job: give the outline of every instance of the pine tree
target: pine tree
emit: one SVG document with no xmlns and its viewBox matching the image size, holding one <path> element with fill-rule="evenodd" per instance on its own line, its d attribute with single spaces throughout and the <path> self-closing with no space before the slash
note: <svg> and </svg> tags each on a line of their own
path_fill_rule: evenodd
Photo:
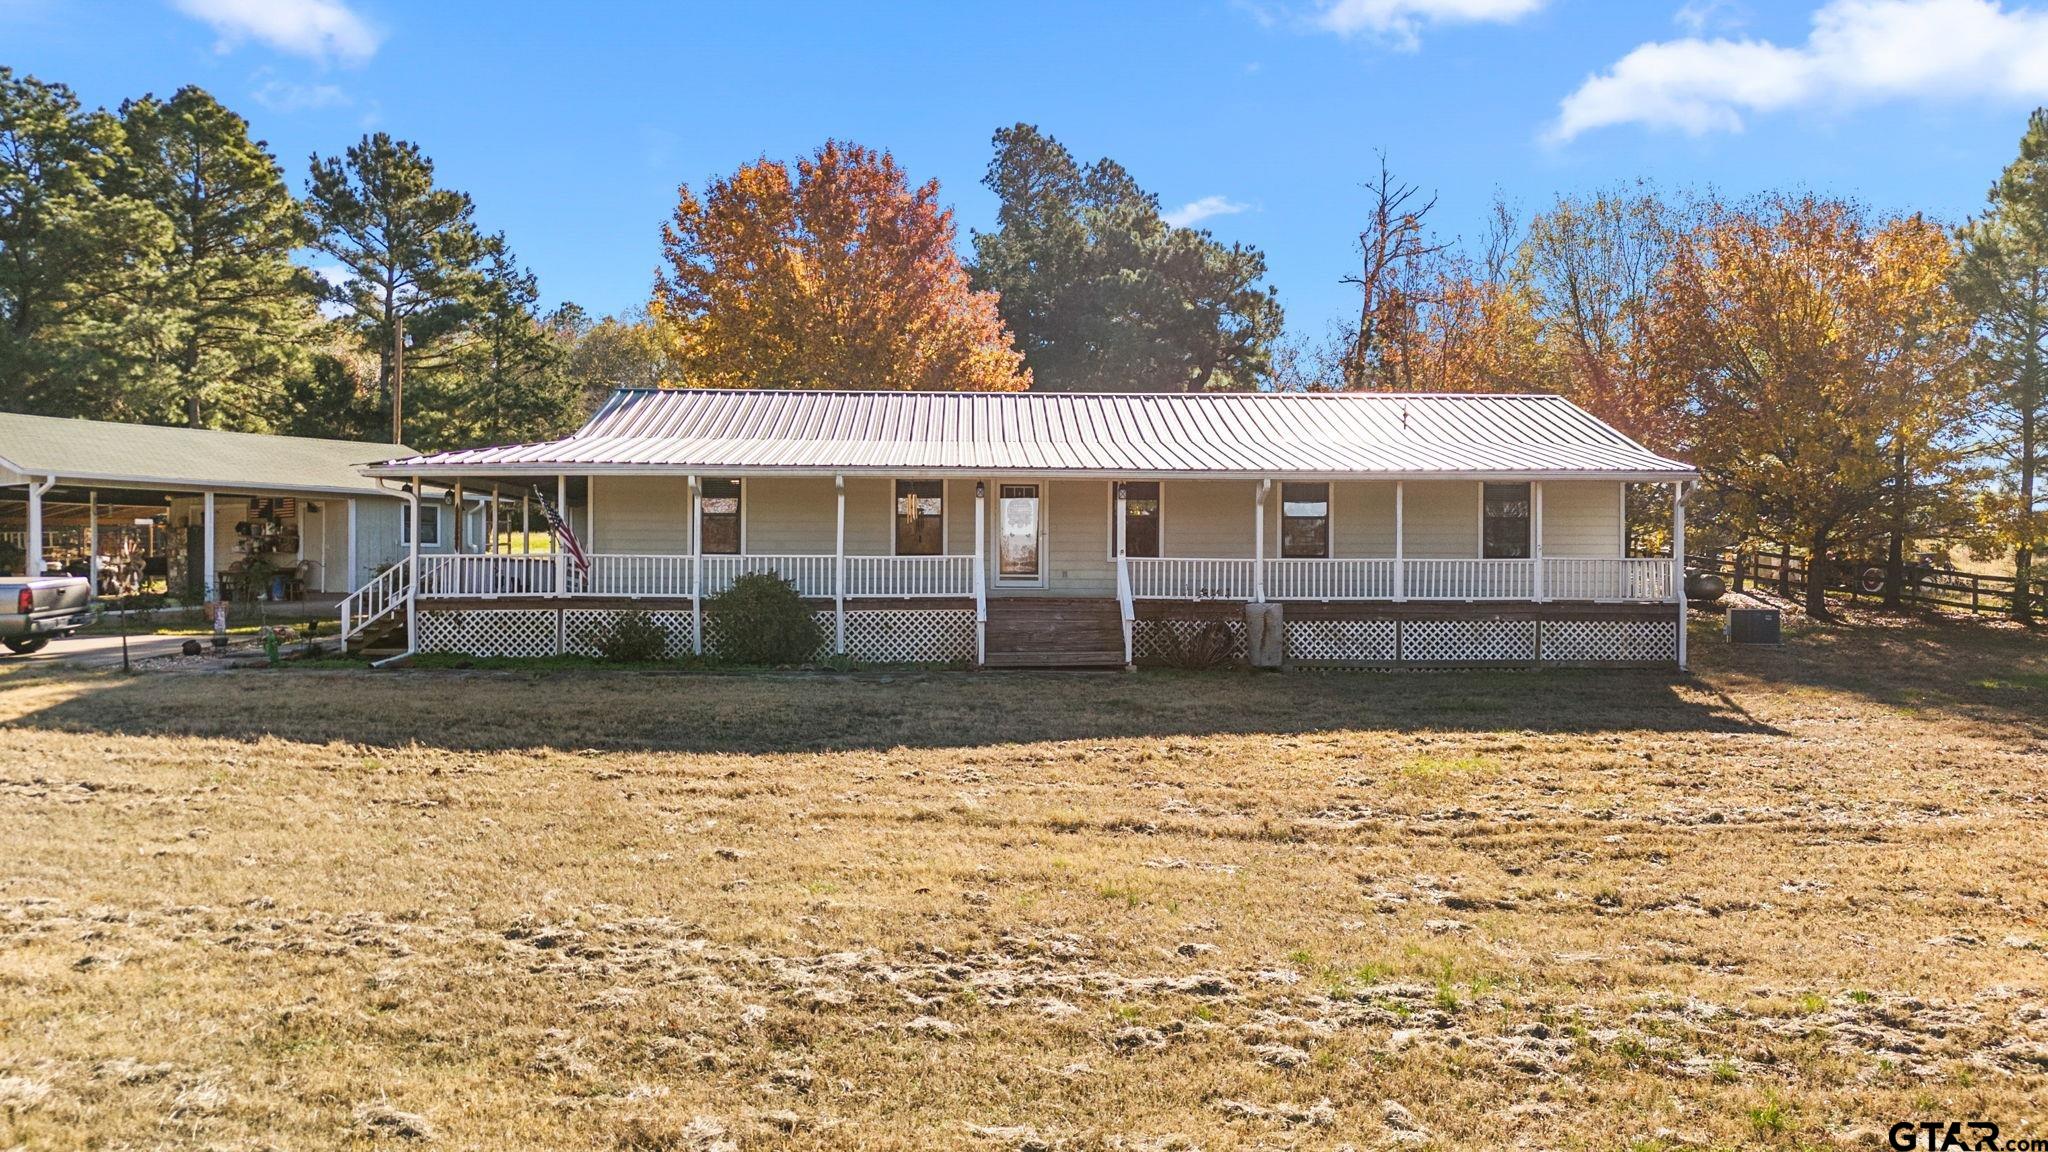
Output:
<svg viewBox="0 0 2048 1152">
<path fill-rule="evenodd" d="M 2017 580 L 2012 614 L 2030 620 L 2038 609 L 2031 595 L 2037 561 L 2048 542 L 2048 444 L 2048 277 L 2048 108 L 2032 113 L 2016 159 L 1990 189 L 1988 209 L 1959 230 L 1964 253 L 1953 275 L 1956 294 L 1976 317 L 1990 402 L 1985 422 L 1990 434 L 1983 451 L 2001 463 L 2001 482 L 1990 502 L 1988 521 L 1994 542 L 2013 551 Z"/>
<path fill-rule="evenodd" d="M 0 408 L 49 414 L 138 419 L 148 416 L 129 403 L 126 350 L 146 337 L 150 318 L 141 308 L 169 239 L 169 222 L 150 205 L 109 189 L 109 179 L 123 158 L 125 145 L 119 124 L 102 110 L 85 111 L 70 89 L 0 68 Z"/>
<path fill-rule="evenodd" d="M 278 164 L 262 142 L 249 139 L 247 122 L 198 87 L 185 87 L 166 102 L 148 96 L 123 104 L 120 115 L 128 147 L 115 181 L 123 193 L 154 205 L 171 223 L 171 240 L 149 298 L 155 341 L 132 351 L 147 361 L 139 387 L 158 399 L 159 417 L 197 427 L 268 429 L 279 410 L 285 378 L 301 366 L 311 329 L 317 324 L 318 281 L 291 261 L 291 253 L 311 240 L 311 227 L 284 182 Z"/>
<path fill-rule="evenodd" d="M 378 390 L 388 407 L 391 440 L 403 442 L 407 369 L 445 367 L 433 354 L 433 341 L 461 326 L 482 284 L 485 243 L 472 222 L 473 204 L 466 193 L 435 186 L 432 162 L 413 144 L 378 133 L 363 138 L 339 157 L 312 157 L 306 202 L 316 228 L 318 248 L 344 265 L 348 279 L 331 290 L 331 298 L 347 309 L 353 328 L 378 357 Z"/>
<path fill-rule="evenodd" d="M 431 393 L 422 395 L 419 441 L 426 444 L 451 445 L 543 439 L 572 431 L 582 415 L 580 388 L 567 372 L 567 350 L 537 316 L 538 290 L 536 276 L 520 266 L 501 234 L 484 240 L 486 255 L 480 283 L 460 332 L 450 335 L 449 370 L 434 375 Z"/>
<path fill-rule="evenodd" d="M 1189 391 L 1254 388 L 1272 369 L 1272 345 L 1281 332 L 1282 312 L 1274 291 L 1264 287 L 1265 256 L 1253 247 L 1220 244 L 1207 231 L 1170 225 L 1162 218 L 1157 200 L 1111 159 L 1080 166 L 1064 146 L 1032 125 L 1019 124 L 994 134 L 996 153 L 982 182 L 1000 198 L 997 232 L 974 235 L 973 285 L 998 295 L 1001 318 L 1014 334 L 1037 391 Z"/>
</svg>

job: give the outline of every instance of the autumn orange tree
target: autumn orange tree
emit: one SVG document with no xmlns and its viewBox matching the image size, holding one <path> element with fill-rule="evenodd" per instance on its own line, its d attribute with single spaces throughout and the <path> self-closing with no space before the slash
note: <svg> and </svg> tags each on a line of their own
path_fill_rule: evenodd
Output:
<svg viewBox="0 0 2048 1152">
<path fill-rule="evenodd" d="M 936 181 L 913 187 L 889 153 L 830 141 L 793 167 L 765 158 L 708 184 L 700 198 L 686 184 L 662 233 L 664 261 L 649 308 L 667 339 L 676 376 L 691 385 L 760 388 L 911 390 L 1018 390 L 1030 381 L 997 312 L 995 295 L 971 290 L 956 252 L 953 214 L 939 205 Z"/>
<path fill-rule="evenodd" d="M 1682 397 L 1688 420 L 1684 447 L 1701 470 L 1724 521 L 1805 546 L 1811 556 L 1806 602 L 1809 613 L 1825 618 L 1830 553 L 1881 537 L 1902 511 L 1929 507 L 1933 491 L 1962 483 L 1961 466 L 1969 452 L 1959 432 L 1969 415 L 1970 377 L 1958 367 L 1968 342 L 1968 325 L 1944 283 L 1954 251 L 1942 229 L 1917 216 L 1872 224 L 1853 203 L 1810 198 L 1769 200 L 1746 208 L 1712 207 L 1698 228 L 1677 239 L 1659 280 L 1652 318 L 1651 351 L 1663 385 Z"/>
</svg>

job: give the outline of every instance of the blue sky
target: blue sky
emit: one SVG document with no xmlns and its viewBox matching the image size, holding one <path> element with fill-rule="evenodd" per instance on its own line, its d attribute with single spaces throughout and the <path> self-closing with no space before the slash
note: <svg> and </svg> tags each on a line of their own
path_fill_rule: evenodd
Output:
<svg viewBox="0 0 2048 1152">
<path fill-rule="evenodd" d="M 602 313 L 644 301 L 658 254 L 657 229 L 681 181 L 696 183 L 761 155 L 792 158 L 831 136 L 890 149 L 915 178 L 938 178 L 962 231 L 992 226 L 995 204 L 979 183 L 994 128 L 1021 120 L 1039 124 L 1083 157 L 1115 157 L 1170 209 L 1215 208 L 1200 225 L 1265 250 L 1294 332 L 1315 337 L 1352 307 L 1339 278 L 1352 266 L 1364 181 L 1384 148 L 1396 174 L 1439 194 L 1438 230 L 1476 239 L 1495 188 L 1530 209 L 1557 194 L 1645 176 L 1671 186 L 1710 184 L 1730 195 L 1787 187 L 1859 197 L 1881 211 L 1922 210 L 1953 221 L 1976 209 L 2036 103 L 2048 103 L 2048 5 L 1952 0 L 1200 0 L 1151 4 L 400 3 L 389 0 L 0 0 L 0 63 L 72 86 L 93 105 L 197 82 L 246 115 L 300 186 L 309 152 L 334 153 L 373 128 L 419 142 L 445 181 L 473 194 L 482 226 L 505 232 L 552 302 L 569 299 Z"/>
</svg>

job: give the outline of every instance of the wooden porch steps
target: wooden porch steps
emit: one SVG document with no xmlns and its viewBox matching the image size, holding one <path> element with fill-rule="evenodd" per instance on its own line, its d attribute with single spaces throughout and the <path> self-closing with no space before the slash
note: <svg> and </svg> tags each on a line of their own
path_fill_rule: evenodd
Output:
<svg viewBox="0 0 2048 1152">
<path fill-rule="evenodd" d="M 994 667 L 1121 668 L 1125 663 L 1121 619 L 1117 603 L 1112 599 L 1033 597 L 1000 597 L 988 601 L 986 665 Z"/>
<path fill-rule="evenodd" d="M 405 621 L 401 613 L 374 623 L 348 640 L 347 651 L 351 656 L 360 656 L 373 661 L 403 654 L 409 645 Z"/>
</svg>

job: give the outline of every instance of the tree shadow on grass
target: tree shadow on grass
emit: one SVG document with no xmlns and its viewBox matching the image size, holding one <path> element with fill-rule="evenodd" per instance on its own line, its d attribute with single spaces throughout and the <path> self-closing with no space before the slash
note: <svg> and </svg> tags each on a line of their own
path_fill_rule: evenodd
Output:
<svg viewBox="0 0 2048 1152">
<path fill-rule="evenodd" d="M 371 673 L 288 670 L 130 677 L 57 672 L 0 679 L 0 725 L 91 734 L 280 740 L 483 752 L 535 748 L 696 753 L 781 753 L 960 747 L 1013 743 L 1246 735 L 1290 736 L 1343 730 L 1568 733 L 1775 733 L 1732 700 L 1673 672 L 1630 670 L 1249 673 L 1145 671 L 1134 674 L 919 672 L 854 674 L 668 675 L 604 670 L 548 673 L 451 671 Z"/>
</svg>

